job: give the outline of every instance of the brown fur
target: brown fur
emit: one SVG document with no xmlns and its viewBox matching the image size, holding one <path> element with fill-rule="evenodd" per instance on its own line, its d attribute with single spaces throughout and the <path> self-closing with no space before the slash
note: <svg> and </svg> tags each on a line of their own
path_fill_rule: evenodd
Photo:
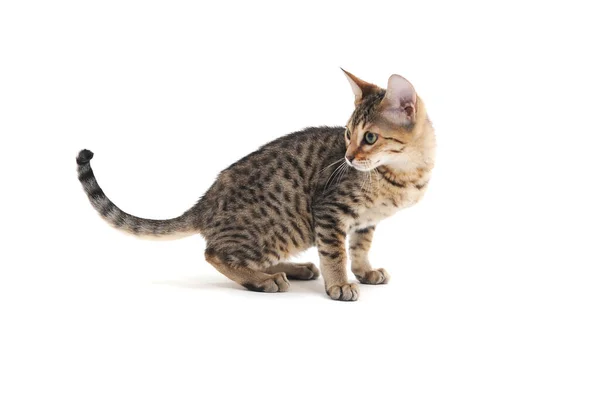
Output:
<svg viewBox="0 0 600 400">
<path fill-rule="evenodd" d="M 355 95 L 355 109 L 346 127 L 351 136 L 347 140 L 344 128 L 312 128 L 286 136 L 271 142 L 225 169 L 197 204 L 178 218 L 162 221 L 144 219 L 124 213 L 105 196 L 96 181 L 89 162 L 94 154 L 84 149 L 77 159 L 80 180 L 92 204 L 104 218 L 114 226 L 132 233 L 159 237 L 183 233 L 200 232 L 206 240 L 205 259 L 224 275 L 250 290 L 265 292 L 286 292 L 289 288 L 289 279 L 317 279 L 320 271 L 311 263 L 297 264 L 286 262 L 288 258 L 316 245 L 327 294 L 335 300 L 353 301 L 359 298 L 359 286 L 348 281 L 347 271 L 346 238 L 350 234 L 350 258 L 352 271 L 359 281 L 366 284 L 386 284 L 390 278 L 385 269 L 374 269 L 367 258 L 376 224 L 402 208 L 415 204 L 422 197 L 429 180 L 434 159 L 435 137 L 424 106 L 408 82 L 393 74 L 385 90 L 347 74 Z M 364 140 L 367 131 L 377 135 L 377 141 L 371 145 Z"/>
</svg>

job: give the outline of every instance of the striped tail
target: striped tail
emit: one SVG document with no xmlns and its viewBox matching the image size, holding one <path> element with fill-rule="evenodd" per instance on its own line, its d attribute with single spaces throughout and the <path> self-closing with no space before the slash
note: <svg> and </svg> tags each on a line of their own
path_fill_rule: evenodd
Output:
<svg viewBox="0 0 600 400">
<path fill-rule="evenodd" d="M 173 219 L 161 220 L 144 219 L 128 214 L 117 207 L 104 193 L 97 182 L 91 167 L 90 162 L 94 154 L 89 150 L 81 150 L 76 160 L 78 167 L 78 177 L 92 205 L 104 220 L 116 228 L 138 236 L 145 236 L 164 239 L 188 236 L 199 232 L 192 225 L 189 214 L 186 212 L 181 216 Z"/>
</svg>

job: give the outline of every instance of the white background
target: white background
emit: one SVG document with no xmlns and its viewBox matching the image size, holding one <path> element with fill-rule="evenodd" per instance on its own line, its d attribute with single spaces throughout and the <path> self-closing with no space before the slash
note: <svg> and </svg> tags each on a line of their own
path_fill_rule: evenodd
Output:
<svg viewBox="0 0 600 400">
<path fill-rule="evenodd" d="M 591 2 L 377 2 L 170 2 L 122 1 L 3 1 L 0 6 L 0 154 L 2 233 L 0 292 L 0 398 L 126 399 L 323 398 L 355 399 L 598 399 L 600 395 L 600 286 L 598 186 L 600 168 L 598 22 Z M 411 79 L 427 106 L 438 133 L 438 162 L 425 201 L 379 225 L 372 251 L 372 264 L 389 270 L 393 280 L 386 287 L 361 287 L 361 299 L 355 303 L 332 302 L 325 296 L 322 280 L 292 284 L 291 292 L 276 294 L 251 293 L 227 280 L 203 260 L 204 243 L 199 236 L 168 242 L 142 241 L 111 230 L 92 210 L 75 175 L 75 155 L 84 146 L 97 153 L 92 163 L 103 190 L 123 210 L 148 218 L 173 218 L 194 204 L 223 168 L 275 137 L 312 125 L 343 125 L 352 111 L 354 97 L 338 66 L 381 86 L 393 72 Z M 318 261 L 313 249 L 300 259 Z"/>
</svg>

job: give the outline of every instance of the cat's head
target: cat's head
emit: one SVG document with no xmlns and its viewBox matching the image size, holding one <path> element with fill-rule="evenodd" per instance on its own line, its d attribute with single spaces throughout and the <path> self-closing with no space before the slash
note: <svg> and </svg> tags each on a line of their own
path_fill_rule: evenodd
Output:
<svg viewBox="0 0 600 400">
<path fill-rule="evenodd" d="M 368 171 L 383 165 L 399 170 L 414 168 L 423 158 L 423 147 L 428 145 L 429 138 L 424 136 L 433 135 L 424 105 L 420 99 L 411 83 L 400 75 L 393 75 L 389 78 L 387 88 L 383 89 L 373 84 L 366 82 L 343 70 L 350 83 L 355 96 L 355 109 L 347 124 L 345 133 L 346 149 L 346 162 L 353 167 L 361 171 Z"/>
</svg>

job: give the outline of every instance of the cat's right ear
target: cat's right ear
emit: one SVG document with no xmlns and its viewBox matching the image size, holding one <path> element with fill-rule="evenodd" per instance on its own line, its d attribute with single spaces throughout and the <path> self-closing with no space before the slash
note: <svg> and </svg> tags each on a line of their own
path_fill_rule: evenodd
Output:
<svg viewBox="0 0 600 400">
<path fill-rule="evenodd" d="M 362 100 L 362 99 L 370 94 L 381 90 L 378 86 L 364 81 L 358 78 L 352 74 L 346 71 L 342 68 L 340 68 L 344 73 L 348 80 L 352 88 L 353 92 L 355 96 L 355 105 L 359 104 Z"/>
</svg>

